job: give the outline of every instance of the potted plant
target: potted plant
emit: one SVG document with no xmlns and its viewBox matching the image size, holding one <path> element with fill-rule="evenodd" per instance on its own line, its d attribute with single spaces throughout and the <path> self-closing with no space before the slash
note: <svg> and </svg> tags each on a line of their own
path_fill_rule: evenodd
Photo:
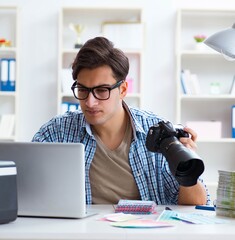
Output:
<svg viewBox="0 0 235 240">
<path fill-rule="evenodd" d="M 11 46 L 11 42 L 10 41 L 3 38 L 1 38 L 0 41 L 0 47 L 10 47 Z"/>
<path fill-rule="evenodd" d="M 197 34 L 199 35 L 196 35 L 193 37 L 196 43 L 195 47 L 196 47 L 197 50 L 203 50 L 204 49 L 204 45 L 203 42 L 206 38 L 206 36 L 202 34 Z"/>
</svg>

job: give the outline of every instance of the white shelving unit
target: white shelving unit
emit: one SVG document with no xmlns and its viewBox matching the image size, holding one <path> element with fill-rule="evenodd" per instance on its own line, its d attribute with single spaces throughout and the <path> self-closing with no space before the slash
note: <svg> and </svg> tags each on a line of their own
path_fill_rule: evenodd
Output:
<svg viewBox="0 0 235 240">
<path fill-rule="evenodd" d="M 222 123 L 221 139 L 214 139 L 209 136 L 202 139 L 198 135 L 198 153 L 204 159 L 205 167 L 204 178 L 212 195 L 212 199 L 216 199 L 216 193 L 218 178 L 218 170 L 235 170 L 235 163 L 234 159 L 235 153 L 235 139 L 231 139 L 231 108 L 235 103 L 235 96 L 229 93 L 235 72 L 235 63 L 225 60 L 222 56 L 206 46 L 199 50 L 197 49 L 195 41 L 193 37 L 196 35 L 201 34 L 208 36 L 218 31 L 232 26 L 234 22 L 235 10 L 219 9 L 179 9 L 177 17 L 176 53 L 177 71 L 176 69 L 177 92 L 177 121 L 185 125 L 189 121 L 218 121 Z M 189 69 L 192 74 L 196 74 L 201 89 L 199 93 L 195 94 L 186 94 L 182 92 L 181 79 L 181 70 Z M 212 94 L 211 83 L 219 83 L 219 94 Z"/>
<path fill-rule="evenodd" d="M 19 95 L 19 76 L 18 78 L 19 60 L 18 46 L 19 38 L 19 11 L 18 7 L 14 6 L 0 6 L 0 31 L 1 35 L 0 37 L 5 39 L 11 41 L 11 47 L 0 47 L 0 59 L 15 59 L 15 69 L 14 73 L 16 82 L 15 83 L 15 91 L 0 91 L 0 125 L 4 117 L 3 116 L 9 115 L 13 115 L 14 120 L 11 122 L 15 122 L 8 128 L 12 128 L 12 134 L 3 136 L 0 132 L 0 141 L 13 141 L 17 140 L 18 135 L 19 107 L 18 109 Z"/>
<path fill-rule="evenodd" d="M 143 59 L 144 35 L 144 25 L 142 19 L 142 9 L 133 7 L 129 8 L 99 7 L 91 8 L 93 7 L 63 7 L 61 10 L 59 20 L 59 52 L 58 75 L 58 113 L 62 113 L 64 111 L 61 106 L 63 102 L 78 103 L 78 102 L 73 96 L 70 87 L 72 85 L 73 81 L 69 70 L 74 59 L 79 49 L 74 47 L 77 38 L 75 33 L 69 28 L 69 23 L 84 25 L 84 30 L 81 35 L 82 42 L 84 43 L 89 39 L 98 36 L 106 36 L 105 26 L 112 24 L 115 28 L 119 24 L 136 26 L 141 28 L 141 35 L 134 39 L 133 45 L 132 43 L 130 32 L 124 32 L 127 34 L 122 37 L 122 41 L 125 37 L 127 43 L 129 41 L 129 47 L 123 47 L 123 41 L 121 46 L 118 38 L 110 39 L 114 44 L 117 47 L 123 50 L 129 59 L 130 65 L 129 77 L 133 79 L 133 90 L 129 92 L 126 98 L 127 103 L 136 106 L 141 107 L 141 84 L 143 73 L 143 69 L 142 65 Z M 63 91 L 62 84 L 67 86 L 67 91 Z M 138 47 L 131 47 L 136 45 Z M 63 76 L 67 75 L 67 77 Z"/>
</svg>

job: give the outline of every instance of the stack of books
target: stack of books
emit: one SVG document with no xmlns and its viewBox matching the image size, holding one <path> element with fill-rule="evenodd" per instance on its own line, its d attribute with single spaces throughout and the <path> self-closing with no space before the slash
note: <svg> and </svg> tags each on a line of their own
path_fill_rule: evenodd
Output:
<svg viewBox="0 0 235 240">
<path fill-rule="evenodd" d="M 217 192 L 216 209 L 216 215 L 221 216 L 223 216 L 235 218 L 235 172 L 233 171 L 223 171 L 219 170 L 219 179 Z"/>
</svg>

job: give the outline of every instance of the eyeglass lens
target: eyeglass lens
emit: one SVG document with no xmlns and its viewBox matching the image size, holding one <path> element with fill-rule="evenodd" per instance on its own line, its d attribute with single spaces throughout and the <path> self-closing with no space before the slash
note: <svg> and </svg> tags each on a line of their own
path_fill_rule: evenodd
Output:
<svg viewBox="0 0 235 240">
<path fill-rule="evenodd" d="M 99 86 L 92 88 L 87 88 L 83 86 L 79 85 L 76 84 L 78 83 L 74 83 L 72 87 L 72 90 L 74 94 L 75 98 L 76 98 L 80 100 L 84 100 L 88 97 L 90 92 L 92 92 L 93 96 L 98 99 L 101 100 L 105 100 L 109 99 L 110 95 L 110 91 L 120 86 L 123 81 L 120 81 L 111 86 L 106 87 L 104 86 Z"/>
<path fill-rule="evenodd" d="M 99 87 L 91 89 L 87 89 L 83 87 L 79 87 L 78 85 L 77 90 L 77 98 L 80 99 L 86 99 L 88 96 L 90 92 L 92 92 L 95 98 L 102 100 L 108 99 L 110 94 L 110 89 L 108 88 L 103 87 Z"/>
</svg>

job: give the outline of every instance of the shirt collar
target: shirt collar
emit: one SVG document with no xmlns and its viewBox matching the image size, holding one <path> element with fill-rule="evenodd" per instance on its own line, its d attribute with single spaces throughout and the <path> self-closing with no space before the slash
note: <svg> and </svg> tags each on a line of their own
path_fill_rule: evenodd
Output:
<svg viewBox="0 0 235 240">
<path fill-rule="evenodd" d="M 123 106 L 129 116 L 131 125 L 132 126 L 133 134 L 133 138 L 135 139 L 138 137 L 136 136 L 137 132 L 144 134 L 145 135 L 146 135 L 145 131 L 139 123 L 135 116 L 132 112 L 131 110 L 125 102 L 123 100 Z M 82 121 L 82 127 L 90 136 L 94 136 L 93 135 L 90 124 L 86 121 L 84 116 L 83 114 L 84 121 Z"/>
<path fill-rule="evenodd" d="M 145 131 L 144 130 L 141 125 L 140 125 L 138 120 L 135 116 L 133 112 L 132 113 L 131 108 L 129 108 L 127 104 L 123 101 L 123 106 L 124 108 L 127 112 L 130 118 L 131 126 L 132 124 L 133 134 L 133 138 L 135 139 L 138 137 L 136 136 L 138 131 L 140 133 L 146 135 Z"/>
</svg>

